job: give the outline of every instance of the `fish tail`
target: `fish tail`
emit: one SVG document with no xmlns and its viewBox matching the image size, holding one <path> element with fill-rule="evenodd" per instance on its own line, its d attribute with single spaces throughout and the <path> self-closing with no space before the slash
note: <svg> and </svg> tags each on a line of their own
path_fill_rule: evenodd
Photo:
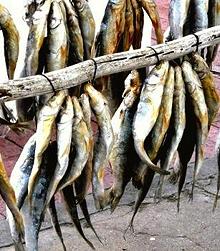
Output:
<svg viewBox="0 0 220 251">
<path fill-rule="evenodd" d="M 25 251 L 24 247 L 22 243 L 22 241 L 21 241 L 14 243 L 14 245 L 15 251 Z"/>
<path fill-rule="evenodd" d="M 178 213 L 180 209 L 180 197 L 183 186 L 185 182 L 187 168 L 187 164 L 184 164 L 180 162 L 180 174 L 178 188 L 178 194 L 177 205 L 177 209 Z"/>
<path fill-rule="evenodd" d="M 136 140 L 135 143 L 135 148 L 137 153 L 142 161 L 150 168 L 154 171 L 160 174 L 165 175 L 169 175 L 170 173 L 169 171 L 165 170 L 164 170 L 160 168 L 151 161 L 144 148 L 144 143 L 142 141 L 138 140 Z"/>
<path fill-rule="evenodd" d="M 193 200 L 193 195 L 196 181 L 197 177 L 202 165 L 203 159 L 203 148 L 202 146 L 197 149 L 196 150 L 196 161 L 194 167 L 193 176 L 192 187 L 190 197 L 191 200 Z"/>
<path fill-rule="evenodd" d="M 214 202 L 213 208 L 213 212 L 214 212 L 217 206 L 218 199 L 220 187 L 220 149 L 218 148 L 217 156 L 218 166 L 218 171 L 217 186 L 217 190 Z"/>
<path fill-rule="evenodd" d="M 77 209 L 75 198 L 75 196 L 72 185 L 68 186 L 66 186 L 62 191 L 63 196 L 67 210 L 77 230 L 82 237 L 90 247 L 94 250 L 96 250 L 95 249 L 92 243 L 88 240 L 84 234 L 84 233 L 82 229 L 78 214 Z"/>
<path fill-rule="evenodd" d="M 84 216 L 86 221 L 88 225 L 92 230 L 99 241 L 102 245 L 103 245 L 103 244 L 100 238 L 92 224 L 88 210 L 86 199 L 84 199 L 79 203 L 81 204 L 79 204 Z"/>
<path fill-rule="evenodd" d="M 52 197 L 49 204 L 49 212 L 51 216 L 51 218 L 52 224 L 60 240 L 64 251 L 68 250 L 66 248 L 62 234 L 61 227 L 60 228 L 58 217 L 56 208 L 55 201 L 54 197 Z"/>
<path fill-rule="evenodd" d="M 135 207 L 133 215 L 129 225 L 125 232 L 126 234 L 126 232 L 129 228 L 133 230 L 133 225 L 134 219 L 136 215 L 141 204 L 145 198 L 149 190 L 152 183 L 153 178 L 155 173 L 152 169 L 147 169 L 147 171 L 144 178 L 144 182 L 143 186 L 139 192 L 138 191 L 138 196 L 135 203 Z"/>
</svg>

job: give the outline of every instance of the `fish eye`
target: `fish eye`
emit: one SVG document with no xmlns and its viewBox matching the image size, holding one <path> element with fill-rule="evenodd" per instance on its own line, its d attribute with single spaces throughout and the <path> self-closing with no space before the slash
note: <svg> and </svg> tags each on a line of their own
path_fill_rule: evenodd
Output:
<svg viewBox="0 0 220 251">
<path fill-rule="evenodd" d="M 50 25 L 50 28 L 53 29 L 54 29 L 60 25 L 61 21 L 61 19 L 52 18 Z"/>
</svg>

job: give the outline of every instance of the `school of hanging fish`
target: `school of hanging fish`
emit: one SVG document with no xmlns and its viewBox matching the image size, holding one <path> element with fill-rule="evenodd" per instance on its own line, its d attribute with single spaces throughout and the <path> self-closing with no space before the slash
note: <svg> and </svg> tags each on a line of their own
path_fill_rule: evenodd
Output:
<svg viewBox="0 0 220 251">
<path fill-rule="evenodd" d="M 155 200 L 160 200 L 165 176 L 171 174 L 168 179 L 178 181 L 178 209 L 180 201 L 180 196 L 185 180 L 188 164 L 195 150 L 195 159 L 191 197 L 192 199 L 194 186 L 204 158 L 205 144 L 210 127 L 219 110 L 220 102 L 210 68 L 217 52 L 217 45 L 172 61 L 162 61 L 153 67 L 147 75 L 145 68 L 98 78 L 94 83 L 89 82 L 76 87 L 33 98 L 17 100 L 18 121 L 10 121 L 9 112 L 2 102 L 0 123 L 8 125 L 13 129 L 21 130 L 27 126 L 26 122 L 36 118 L 37 128 L 24 147 L 13 169 L 9 182 L 1 159 L 1 176 L 3 181 L 0 185 L 0 192 L 7 205 L 7 215 L 13 240 L 16 250 L 38 250 L 38 238 L 40 229 L 46 210 L 50 213 L 52 223 L 64 250 L 66 249 L 56 210 L 55 195 L 58 191 L 61 194 L 67 211 L 78 232 L 90 247 L 94 249 L 93 244 L 86 237 L 78 217 L 77 204 L 79 205 L 88 224 L 100 242 L 102 242 L 92 224 L 87 206 L 86 196 L 91 185 L 96 209 L 102 209 L 108 206 L 114 211 L 123 195 L 125 188 L 130 181 L 139 190 L 135 204 L 134 212 L 129 226 L 132 227 L 134 218 L 151 185 L 155 173 L 159 173 L 160 177 L 157 190 L 155 194 Z M 26 13 L 25 17 L 29 28 L 26 53 L 21 77 L 41 74 L 69 66 L 97 56 L 141 48 L 144 19 L 144 11 L 148 14 L 154 27 L 157 43 L 172 40 L 219 24 L 219 1 L 203 0 L 170 0 L 169 26 L 164 40 L 156 3 L 152 0 L 109 0 L 104 15 L 99 32 L 95 39 L 95 22 L 87 0 L 29 0 L 25 7 Z M 18 46 L 19 35 L 7 9 L 0 5 L 0 26 L 3 32 L 6 63 L 9 80 L 13 78 L 19 50 Z M 104 183 L 105 167 L 110 163 L 113 175 L 113 184 L 109 189 L 105 189 Z M 179 166 L 173 169 L 173 159 L 178 152 Z M 98 127 L 96 136 L 94 134 L 94 120 Z M 26 243 L 24 248 L 23 237 Z"/>
</svg>

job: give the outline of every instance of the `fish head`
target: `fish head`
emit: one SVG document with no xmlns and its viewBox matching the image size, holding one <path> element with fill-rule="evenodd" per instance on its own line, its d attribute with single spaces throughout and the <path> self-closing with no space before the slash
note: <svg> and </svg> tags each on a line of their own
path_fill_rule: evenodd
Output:
<svg viewBox="0 0 220 251">
<path fill-rule="evenodd" d="M 194 70 L 196 71 L 200 78 L 201 78 L 210 71 L 208 66 L 204 59 L 197 53 L 192 53 L 191 60 L 193 67 Z"/>
<path fill-rule="evenodd" d="M 72 99 L 73 108 L 74 112 L 74 124 L 76 124 L 82 120 L 83 118 L 83 112 L 78 99 L 77 97 L 73 96 Z"/>
<path fill-rule="evenodd" d="M 101 114 L 103 111 L 106 105 L 108 105 L 108 103 L 104 96 L 98 91 L 89 83 L 90 84 L 85 85 L 84 89 L 88 94 L 90 98 L 90 103 L 93 108 L 96 112 L 96 114 Z"/>
<path fill-rule="evenodd" d="M 53 1 L 50 8 L 49 21 L 49 29 L 52 31 L 56 29 L 58 27 L 59 27 L 63 20 L 62 17 L 62 13 L 59 3 L 57 1 Z"/>
</svg>

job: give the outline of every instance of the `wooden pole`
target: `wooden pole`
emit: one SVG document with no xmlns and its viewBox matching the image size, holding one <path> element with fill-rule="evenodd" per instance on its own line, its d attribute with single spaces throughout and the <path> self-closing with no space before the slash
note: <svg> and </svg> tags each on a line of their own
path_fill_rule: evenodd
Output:
<svg viewBox="0 0 220 251">
<path fill-rule="evenodd" d="M 194 35 L 189 35 L 180 39 L 165 43 L 146 48 L 147 49 L 141 49 L 98 57 L 94 59 L 97 66 L 95 78 L 120 72 L 144 67 L 155 64 L 160 60 L 170 60 L 175 59 L 195 51 L 197 47 L 200 49 L 220 43 L 220 26 L 217 26 L 198 32 Z M 9 81 L 4 83 L 0 83 L 0 101 L 7 101 L 40 95 L 52 92 L 52 87 L 46 78 L 40 75 L 27 77 Z M 51 81 L 56 90 L 67 89 L 88 81 L 93 78 L 95 67 L 93 60 L 88 60 L 81 63 L 56 71 L 45 74 Z M 157 56 L 155 56 L 155 51 L 157 52 Z"/>
</svg>

